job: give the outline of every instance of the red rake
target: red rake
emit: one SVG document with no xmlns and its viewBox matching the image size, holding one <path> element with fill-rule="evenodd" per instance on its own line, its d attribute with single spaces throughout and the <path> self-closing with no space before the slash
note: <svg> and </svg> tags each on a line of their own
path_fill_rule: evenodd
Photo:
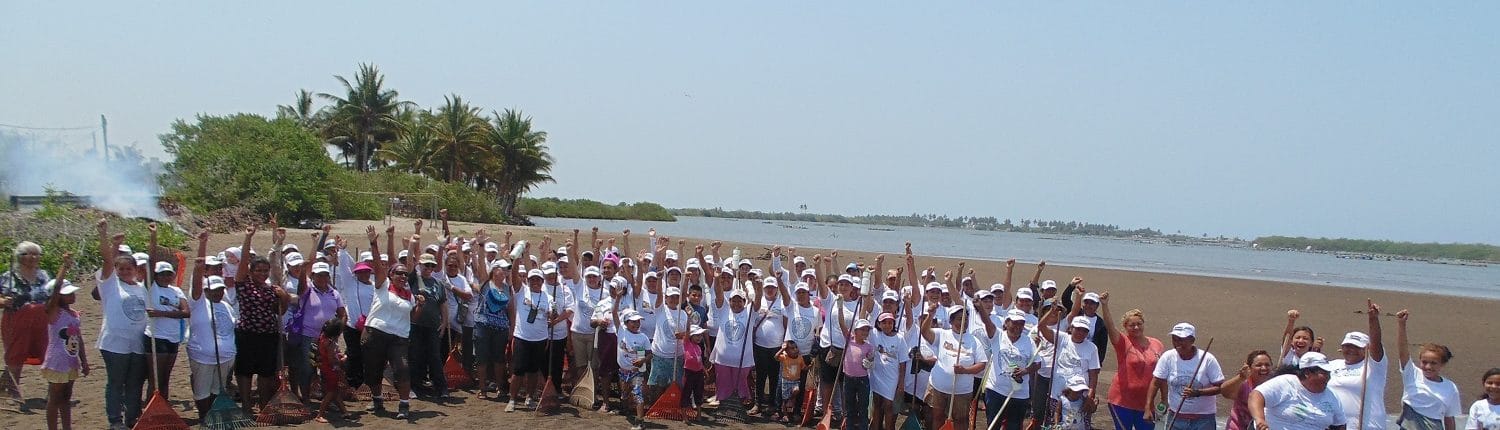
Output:
<svg viewBox="0 0 1500 430">
<path fill-rule="evenodd" d="M 156 389 L 132 430 L 191 430 L 186 423 L 176 412 L 162 395 L 161 391 L 164 384 L 157 375 L 157 359 L 155 343 L 155 337 L 147 336 L 150 341 L 150 357 L 151 377 L 155 385 Z M 154 322 L 154 318 L 150 318 L 150 322 Z"/>
<path fill-rule="evenodd" d="M 648 410 L 646 417 L 683 421 L 697 418 L 698 414 L 695 409 L 681 407 L 682 399 L 682 392 L 678 383 L 674 381 L 663 393 L 658 399 L 656 403 Z"/>
<path fill-rule="evenodd" d="M 444 375 L 447 383 L 447 387 L 451 390 L 468 388 L 471 384 L 472 380 L 461 362 L 458 358 L 459 352 L 459 348 L 455 347 L 450 353 L 444 366 Z"/>
<path fill-rule="evenodd" d="M 260 411 L 255 418 L 257 422 L 272 425 L 291 425 L 300 424 L 311 419 L 313 415 L 313 411 L 301 403 L 300 399 L 290 391 L 286 377 L 281 377 L 278 390 Z"/>
<path fill-rule="evenodd" d="M 813 424 L 813 420 L 812 419 L 814 412 L 816 396 L 816 388 L 806 390 L 802 417 L 799 426 L 802 427 L 807 427 Z"/>
</svg>

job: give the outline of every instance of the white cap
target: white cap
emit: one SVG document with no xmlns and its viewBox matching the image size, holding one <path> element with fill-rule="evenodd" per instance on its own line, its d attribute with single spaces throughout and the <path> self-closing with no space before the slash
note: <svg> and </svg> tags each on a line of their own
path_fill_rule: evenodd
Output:
<svg viewBox="0 0 1500 430">
<path fill-rule="evenodd" d="M 583 272 L 584 276 L 600 276 L 600 272 L 597 266 L 587 266 Z"/>
<path fill-rule="evenodd" d="M 529 278 L 535 277 L 540 278 L 544 277 L 543 271 L 539 269 L 531 269 L 526 276 Z"/>
<path fill-rule="evenodd" d="M 1089 317 L 1080 315 L 1075 317 L 1071 320 L 1070 327 L 1081 328 L 1088 330 L 1092 330 L 1092 322 Z"/>
<path fill-rule="evenodd" d="M 752 268 L 754 264 L 747 258 L 748 259 L 743 259 L 739 261 L 738 265 L 741 266 L 752 266 Z"/>
<path fill-rule="evenodd" d="M 328 263 L 322 262 L 317 262 L 312 265 L 311 269 L 311 273 L 315 274 L 322 273 L 330 273 L 330 267 Z"/>
<path fill-rule="evenodd" d="M 664 291 L 664 297 L 677 296 L 681 296 L 681 290 L 676 287 L 667 287 Z"/>
<path fill-rule="evenodd" d="M 465 252 L 469 252 L 473 249 L 470 243 L 464 242 L 460 247 L 460 251 Z"/>
<path fill-rule="evenodd" d="M 1083 301 L 1087 302 L 1090 301 L 1097 303 L 1101 302 L 1101 298 L 1099 294 L 1092 292 L 1084 294 Z"/>
<path fill-rule="evenodd" d="M 777 286 L 776 278 L 771 277 L 765 277 L 762 282 L 762 287 L 773 287 Z"/>
<path fill-rule="evenodd" d="M 131 255 L 134 260 L 135 260 L 135 264 L 138 266 L 147 264 L 149 261 L 149 255 L 143 252 L 138 252 Z"/>
<path fill-rule="evenodd" d="M 77 292 L 79 288 L 66 279 L 62 279 L 60 288 L 58 288 L 58 294 L 63 295 L 73 294 Z M 54 283 L 59 282 L 59 280 L 55 279 L 51 282 Z"/>
<path fill-rule="evenodd" d="M 503 259 L 498 259 L 490 262 L 489 267 L 490 270 L 493 270 L 497 268 L 507 269 L 511 267 L 511 264 L 507 260 Z"/>
<path fill-rule="evenodd" d="M 793 264 L 806 264 L 806 259 L 802 256 L 797 256 L 792 259 Z"/>
<path fill-rule="evenodd" d="M 241 255 L 241 248 L 237 246 L 226 248 L 223 252 L 223 254 L 228 255 L 232 255 L 238 259 Z"/>
<path fill-rule="evenodd" d="M 935 277 L 935 271 L 931 270 L 925 270 L 925 268 L 921 274 L 922 277 Z"/>
<path fill-rule="evenodd" d="M 837 278 L 837 282 L 848 282 L 853 285 L 855 279 L 851 276 L 847 274 L 842 274 Z"/>
<path fill-rule="evenodd" d="M 300 252 L 300 249 L 294 244 L 285 244 L 282 248 L 282 253 L 295 252 Z"/>
<path fill-rule="evenodd" d="M 214 255 L 210 255 L 204 257 L 204 262 L 206 266 L 216 266 L 224 264 L 223 260 L 219 257 Z"/>
<path fill-rule="evenodd" d="M 628 310 L 624 313 L 623 317 L 625 321 L 638 321 L 644 319 L 642 315 L 632 310 Z"/>
<path fill-rule="evenodd" d="M 328 239 L 324 241 L 323 247 L 324 249 L 336 247 L 337 243 L 335 239 Z"/>
<path fill-rule="evenodd" d="M 732 289 L 728 294 L 728 299 L 732 299 L 736 298 L 745 299 L 745 295 L 741 290 L 737 289 Z"/>
<path fill-rule="evenodd" d="M 1016 291 L 1015 298 L 1018 300 L 1024 299 L 1031 300 L 1035 300 L 1031 289 L 1027 288 L 1023 288 Z"/>
<path fill-rule="evenodd" d="M 424 251 L 436 252 L 440 251 L 441 248 L 436 244 L 430 244 L 424 247 Z"/>
<path fill-rule="evenodd" d="M 1006 313 L 1006 320 L 1019 321 L 1023 322 L 1027 320 L 1025 312 L 1018 309 L 1012 309 Z"/>
<path fill-rule="evenodd" d="M 642 260 L 647 261 L 653 261 L 654 257 L 652 253 L 645 253 L 641 258 Z"/>
<path fill-rule="evenodd" d="M 669 260 L 676 260 L 678 259 L 678 255 L 675 251 L 671 250 L 667 250 L 664 254 L 664 259 Z"/>
<path fill-rule="evenodd" d="M 1346 335 L 1340 345 L 1352 345 L 1360 348 L 1364 348 L 1368 347 L 1370 340 L 1369 336 L 1364 333 L 1355 331 L 1357 332 L 1351 332 Z"/>
<path fill-rule="evenodd" d="M 208 276 L 205 283 L 205 288 L 208 290 L 222 289 L 227 287 L 224 278 L 217 276 Z"/>
<path fill-rule="evenodd" d="M 803 277 L 816 276 L 816 270 L 811 268 L 807 268 L 809 269 L 805 269 L 801 272 L 800 277 Z"/>
<path fill-rule="evenodd" d="M 895 301 L 899 301 L 900 298 L 897 292 L 893 290 L 887 290 L 882 294 L 881 301 L 885 301 L 890 300 Z"/>
<path fill-rule="evenodd" d="M 569 250 L 567 246 L 563 246 L 556 249 L 556 253 L 564 256 L 568 255 L 569 251 Z"/>
<path fill-rule="evenodd" d="M 762 272 L 758 269 L 757 268 L 753 268 L 747 272 L 749 275 L 753 276 L 758 277 L 762 276 Z"/>
<path fill-rule="evenodd" d="M 683 271 L 681 269 L 675 266 L 670 266 L 672 267 L 668 267 L 665 271 L 668 275 L 675 273 L 680 275 Z"/>
<path fill-rule="evenodd" d="M 868 319 L 861 318 L 856 320 L 852 329 L 857 330 L 867 328 L 872 328 L 873 326 Z"/>
<path fill-rule="evenodd" d="M 360 252 L 358 257 L 360 262 L 371 262 L 374 260 L 374 256 L 372 252 L 367 251 Z"/>
<path fill-rule="evenodd" d="M 1041 283 L 1040 289 L 1056 289 L 1057 285 L 1055 281 L 1051 280 L 1046 280 Z"/>
<path fill-rule="evenodd" d="M 997 290 L 1001 292 L 1002 292 L 1006 291 L 1006 287 L 1004 284 L 1000 283 L 995 283 L 990 286 L 989 291 L 993 292 Z"/>
<path fill-rule="evenodd" d="M 629 281 L 625 277 L 617 275 L 611 279 L 611 282 L 618 285 L 613 285 L 616 287 L 623 287 L 629 285 Z"/>
<path fill-rule="evenodd" d="M 690 331 L 690 335 L 694 336 L 706 334 L 708 330 L 699 325 L 691 325 Z"/>
<path fill-rule="evenodd" d="M 496 253 L 500 252 L 499 245 L 495 242 L 488 242 L 484 244 L 484 250 L 487 252 L 496 252 Z"/>
<path fill-rule="evenodd" d="M 556 264 L 563 264 L 570 263 L 570 262 L 569 258 L 565 255 L 558 257 L 558 258 L 555 263 Z"/>
<path fill-rule="evenodd" d="M 549 275 L 557 273 L 557 265 L 552 262 L 546 262 L 541 265 L 541 270 L 544 275 Z"/>
<path fill-rule="evenodd" d="M 1196 331 L 1195 326 L 1189 323 L 1184 322 L 1174 325 L 1170 332 L 1171 336 L 1182 338 L 1195 337 Z"/>
<path fill-rule="evenodd" d="M 805 282 L 798 282 L 794 288 L 794 292 L 799 292 L 806 291 L 810 292 L 810 286 Z"/>
<path fill-rule="evenodd" d="M 713 266 L 715 263 L 715 257 L 712 255 L 706 255 L 703 259 L 703 263 L 709 266 Z"/>
<path fill-rule="evenodd" d="M 720 272 L 723 276 L 724 275 L 734 276 L 736 273 L 734 269 L 727 267 L 723 267 Z"/>
<path fill-rule="evenodd" d="M 1067 389 L 1076 392 L 1080 392 L 1089 390 L 1089 387 L 1085 378 L 1080 375 L 1074 375 L 1067 380 Z"/>
<path fill-rule="evenodd" d="M 649 271 L 644 275 L 644 279 L 647 280 L 655 279 L 659 279 L 660 276 L 661 275 L 654 271 Z"/>
<path fill-rule="evenodd" d="M 686 267 L 691 270 L 692 269 L 697 269 L 701 270 L 701 265 L 698 259 L 694 258 L 690 258 L 686 263 Z"/>
<path fill-rule="evenodd" d="M 305 259 L 301 254 L 296 252 L 291 253 L 286 255 L 285 261 L 286 265 L 291 266 L 297 266 L 305 263 Z"/>
<path fill-rule="evenodd" d="M 153 273 L 157 273 L 174 272 L 173 265 L 165 261 L 159 261 L 155 263 Z"/>
<path fill-rule="evenodd" d="M 940 291 L 943 289 L 941 284 L 937 282 L 930 282 L 925 286 L 924 291 L 938 290 Z"/>
<path fill-rule="evenodd" d="M 954 305 L 947 308 L 949 318 L 951 319 L 954 316 L 959 314 L 968 310 L 962 305 Z"/>
<path fill-rule="evenodd" d="M 129 246 L 125 244 L 122 244 L 117 247 L 117 252 L 129 254 L 133 253 L 133 251 L 130 246 Z"/>
<path fill-rule="evenodd" d="M 976 300 L 981 300 L 987 298 L 993 298 L 993 294 L 986 290 L 980 290 L 975 293 L 974 298 Z"/>
<path fill-rule="evenodd" d="M 315 252 L 315 260 L 325 260 L 326 258 L 326 254 L 320 251 L 316 251 L 318 252 Z"/>
<path fill-rule="evenodd" d="M 1298 365 L 1298 369 L 1304 369 L 1316 367 L 1326 371 L 1332 371 L 1336 370 L 1336 366 L 1332 365 L 1324 354 L 1317 352 L 1306 352 L 1299 358 Z"/>
<path fill-rule="evenodd" d="M 398 259 L 403 258 L 407 258 L 411 255 L 410 254 L 408 250 L 402 250 L 398 252 Z"/>
</svg>

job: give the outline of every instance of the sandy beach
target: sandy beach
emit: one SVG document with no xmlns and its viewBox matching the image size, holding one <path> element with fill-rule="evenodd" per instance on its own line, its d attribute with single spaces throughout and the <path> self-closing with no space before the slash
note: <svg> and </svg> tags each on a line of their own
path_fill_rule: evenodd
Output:
<svg viewBox="0 0 1500 430">
<path fill-rule="evenodd" d="M 1228 374 L 1239 368 L 1248 352 L 1255 349 L 1278 350 L 1287 309 L 1301 309 L 1303 324 L 1312 326 L 1329 344 L 1324 350 L 1336 356 L 1336 344 L 1348 330 L 1366 331 L 1365 299 L 1372 299 L 1391 315 L 1403 308 L 1411 310 L 1411 341 L 1449 344 L 1456 357 L 1443 373 L 1458 383 L 1465 407 L 1476 398 L 1484 370 L 1500 365 L 1500 338 L 1493 312 L 1498 301 L 1447 297 L 1419 292 L 1398 293 L 1339 287 L 1048 265 L 1042 277 L 1063 283 L 1079 275 L 1091 291 L 1110 292 L 1112 308 L 1116 315 L 1135 307 L 1146 313 L 1148 335 L 1166 341 L 1169 326 L 1184 320 L 1198 326 L 1200 348 L 1213 337 L 1212 351 Z M 457 392 L 457 399 L 443 406 L 416 399 L 413 404 L 416 425 L 441 428 L 462 428 L 504 426 L 563 429 L 628 428 L 624 418 L 565 408 L 562 414 L 540 418 L 529 412 L 503 413 L 503 403 L 477 399 L 471 392 Z M 103 410 L 104 368 L 94 343 L 100 326 L 99 305 L 85 294 L 93 285 L 87 282 L 75 308 L 84 314 L 83 326 L 93 373 L 76 382 L 74 417 L 79 428 L 106 428 Z M 44 385 L 35 366 L 24 371 L 23 388 L 31 413 L 0 411 L 0 429 L 45 429 Z M 469 235 L 483 227 L 498 238 L 506 229 L 535 244 L 548 234 L 559 247 L 572 232 L 534 228 L 451 223 L 456 234 Z M 197 418 L 192 411 L 186 354 L 181 354 L 174 374 L 172 402 L 184 418 Z M 409 428 L 411 424 L 362 412 L 364 404 L 348 404 L 358 416 L 356 423 L 334 424 L 376 429 Z M 981 286 L 1000 281 L 1004 270 L 1001 261 L 969 261 L 967 266 L 977 270 Z M 1034 271 L 1036 261 L 996 249 L 996 259 L 1017 258 L 1014 283 L 1024 284 Z M 1386 402 L 1388 411 L 1400 411 L 1400 375 L 1393 360 L 1387 384 Z M 362 243 L 366 220 L 336 223 L 333 233 L 352 238 L 351 244 Z M 1396 318 L 1383 315 L 1384 338 L 1389 361 L 1396 358 Z M 918 256 L 917 267 L 937 266 L 939 273 L 956 268 L 958 260 Z M 242 235 L 214 235 L 210 242 L 211 253 L 240 243 Z M 1115 347 L 1110 348 L 1100 385 L 1101 395 L 1113 375 Z M 773 244 L 725 243 L 722 253 L 738 246 L 750 256 Z M 874 263 L 874 254 L 840 250 L 841 260 Z M 748 424 L 723 419 L 709 426 L 781 428 L 780 424 Z M 310 243 L 309 230 L 295 230 L 287 240 L 305 246 Z M 646 247 L 645 231 L 632 231 L 634 250 Z M 411 234 L 411 220 L 398 220 L 397 234 Z M 269 247 L 269 235 L 263 231 L 256 239 L 257 249 Z M 689 253 L 694 244 L 707 244 L 712 238 L 674 238 L 688 241 Z M 653 428 L 687 428 L 683 424 L 655 421 Z M 798 255 L 829 254 L 827 249 L 802 249 Z M 330 425 L 309 423 L 298 428 L 322 428 Z M 914 242 L 913 249 L 920 256 L 925 245 Z M 1109 419 L 1103 412 L 1094 418 L 1101 424 Z M 601 238 L 618 236 L 619 232 L 601 232 Z M 1220 416 L 1228 415 L 1227 405 L 1221 402 Z M 900 259 L 888 255 L 887 262 L 893 265 Z M 425 237 L 434 238 L 438 231 L 430 229 Z M 587 241 L 589 231 L 580 234 Z"/>
</svg>

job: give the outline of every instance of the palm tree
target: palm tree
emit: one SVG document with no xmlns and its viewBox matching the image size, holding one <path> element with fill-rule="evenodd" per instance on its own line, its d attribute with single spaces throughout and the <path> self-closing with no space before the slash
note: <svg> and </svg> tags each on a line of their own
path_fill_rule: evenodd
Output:
<svg viewBox="0 0 1500 430">
<path fill-rule="evenodd" d="M 489 131 L 488 123 L 481 115 L 479 109 L 471 106 L 456 95 L 445 96 L 445 104 L 437 110 L 430 123 L 433 140 L 434 161 L 438 162 L 444 179 L 449 182 L 467 182 L 479 173 L 480 160 L 489 156 L 486 146 L 486 137 Z"/>
<path fill-rule="evenodd" d="M 294 121 L 304 128 L 311 131 L 318 132 L 318 124 L 321 111 L 313 109 L 313 93 L 304 89 L 297 93 L 296 101 L 291 105 L 279 105 L 277 108 L 277 119 L 289 119 Z"/>
<path fill-rule="evenodd" d="M 494 185 L 506 217 L 513 219 L 521 219 L 514 211 L 520 195 L 543 183 L 555 181 L 550 172 L 554 161 L 545 144 L 547 137 L 547 132 L 532 130 L 531 118 L 523 115 L 519 110 L 506 109 L 503 113 L 495 113 L 494 123 L 487 138 L 487 142 L 491 152 L 501 164 L 499 171 L 494 180 Z"/>
<path fill-rule="evenodd" d="M 326 93 L 318 93 L 320 97 L 333 103 L 330 119 L 329 142 L 354 153 L 355 167 L 361 171 L 368 171 L 371 164 L 369 160 L 382 143 L 395 139 L 401 129 L 397 115 L 402 107 L 411 103 L 399 101 L 397 91 L 383 88 L 383 77 L 374 64 L 361 64 L 353 85 L 343 76 L 334 76 L 344 86 L 345 96 L 341 97 Z"/>
<path fill-rule="evenodd" d="M 435 140 L 430 127 L 418 124 L 403 131 L 397 139 L 385 145 L 374 154 L 377 161 L 400 171 L 432 177 L 436 176 L 438 172 L 431 159 L 435 153 L 433 149 Z"/>
</svg>

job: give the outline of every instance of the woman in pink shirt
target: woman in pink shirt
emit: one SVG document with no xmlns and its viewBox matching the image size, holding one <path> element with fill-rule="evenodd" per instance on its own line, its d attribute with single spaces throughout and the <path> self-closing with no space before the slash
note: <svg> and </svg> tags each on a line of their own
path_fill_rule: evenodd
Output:
<svg viewBox="0 0 1500 430">
<path fill-rule="evenodd" d="M 1144 419 L 1147 408 L 1147 397 L 1155 366 L 1164 349 L 1163 344 L 1157 339 L 1144 335 L 1145 317 L 1139 309 L 1130 309 L 1120 320 L 1125 330 L 1120 330 L 1111 315 L 1109 304 L 1109 293 L 1101 294 L 1101 320 L 1109 325 L 1108 329 L 1114 348 L 1117 370 L 1107 393 L 1116 430 L 1154 430 L 1154 423 Z"/>
<path fill-rule="evenodd" d="M 869 368 L 873 365 L 874 345 L 867 341 L 873 326 L 867 319 L 859 319 L 854 323 L 853 336 L 846 349 L 842 366 L 845 420 L 844 430 L 866 430 L 870 427 L 868 415 L 870 396 Z"/>
</svg>

